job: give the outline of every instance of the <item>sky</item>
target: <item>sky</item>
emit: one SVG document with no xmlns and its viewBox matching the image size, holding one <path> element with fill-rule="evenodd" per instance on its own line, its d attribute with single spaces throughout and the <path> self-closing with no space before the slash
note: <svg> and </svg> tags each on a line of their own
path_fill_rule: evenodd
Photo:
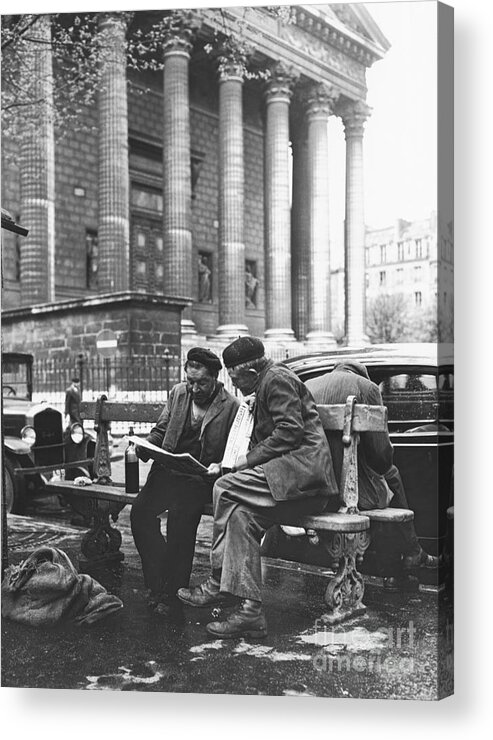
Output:
<svg viewBox="0 0 493 740">
<path fill-rule="evenodd" d="M 390 225 L 398 218 L 410 220 L 425 218 L 436 208 L 437 175 L 436 170 L 436 3 L 424 1 L 420 2 L 386 2 L 366 3 L 367 8 L 392 46 L 384 57 L 367 70 L 368 104 L 374 109 L 365 126 L 364 155 L 365 218 L 367 226 L 377 228 Z M 343 265 L 343 229 L 345 189 L 345 144 L 341 119 L 331 119 L 329 126 L 329 158 L 331 237 L 331 263 L 333 268 Z"/>
</svg>

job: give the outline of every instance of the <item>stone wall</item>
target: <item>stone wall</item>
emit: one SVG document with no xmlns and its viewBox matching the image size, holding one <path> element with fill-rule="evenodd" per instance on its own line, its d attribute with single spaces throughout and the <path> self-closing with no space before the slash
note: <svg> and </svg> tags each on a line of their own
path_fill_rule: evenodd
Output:
<svg viewBox="0 0 493 740">
<path fill-rule="evenodd" d="M 46 304 L 28 308 L 5 310 L 2 317 L 2 342 L 4 351 L 29 351 L 37 359 L 52 358 L 75 359 L 80 352 L 88 358 L 97 355 L 96 336 L 103 329 L 114 330 L 118 340 L 117 358 L 124 359 L 134 355 L 161 356 L 166 348 L 170 351 L 173 367 L 178 367 L 181 354 L 180 323 L 183 302 L 158 296 L 149 296 L 132 293 L 124 293 L 78 300 L 61 302 L 54 305 Z"/>
</svg>

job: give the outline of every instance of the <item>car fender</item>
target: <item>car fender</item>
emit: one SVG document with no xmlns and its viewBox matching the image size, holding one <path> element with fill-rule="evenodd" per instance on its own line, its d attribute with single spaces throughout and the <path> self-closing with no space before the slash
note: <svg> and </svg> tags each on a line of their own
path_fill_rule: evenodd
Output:
<svg viewBox="0 0 493 740">
<path fill-rule="evenodd" d="M 13 455 L 18 456 L 22 456 L 27 455 L 31 459 L 30 455 L 31 451 L 31 447 L 26 443 L 22 440 L 14 437 L 5 437 L 3 441 L 4 441 L 5 450 Z"/>
</svg>

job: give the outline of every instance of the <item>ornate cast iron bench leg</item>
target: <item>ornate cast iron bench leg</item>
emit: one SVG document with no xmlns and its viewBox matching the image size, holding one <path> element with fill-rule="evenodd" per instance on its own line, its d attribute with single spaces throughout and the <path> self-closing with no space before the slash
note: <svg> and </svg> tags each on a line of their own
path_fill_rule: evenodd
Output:
<svg viewBox="0 0 493 740">
<path fill-rule="evenodd" d="M 369 531 L 352 533 L 342 532 L 319 531 L 319 537 L 332 562 L 337 564 L 337 573 L 330 581 L 327 587 L 324 600 L 329 608 L 321 617 L 321 621 L 325 624 L 332 625 L 365 613 L 367 607 L 363 604 L 364 588 L 364 581 L 357 569 L 357 562 L 361 561 L 370 541 Z"/>
<path fill-rule="evenodd" d="M 79 560 L 79 569 L 82 573 L 88 568 L 96 566 L 110 566 L 120 562 L 124 559 L 124 555 L 121 551 L 122 536 L 119 530 L 111 524 L 110 518 L 116 523 L 120 511 L 125 507 L 126 503 L 122 503 L 92 498 L 81 498 L 69 495 L 70 503 L 74 510 L 90 521 L 90 528 L 84 535 L 81 542 L 81 556 Z"/>
</svg>

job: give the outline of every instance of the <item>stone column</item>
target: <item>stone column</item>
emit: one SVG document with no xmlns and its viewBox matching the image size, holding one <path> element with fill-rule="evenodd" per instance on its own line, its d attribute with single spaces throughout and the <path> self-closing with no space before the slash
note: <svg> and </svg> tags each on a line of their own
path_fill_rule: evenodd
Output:
<svg viewBox="0 0 493 740">
<path fill-rule="evenodd" d="M 322 84 L 313 87 L 308 97 L 307 104 L 309 188 L 310 206 L 309 251 L 310 258 L 309 271 L 309 294 L 307 342 L 324 346 L 335 346 L 336 342 L 331 331 L 330 314 L 329 194 L 329 164 L 327 123 L 337 97 L 336 91 Z"/>
<path fill-rule="evenodd" d="M 163 189 L 164 229 L 164 288 L 165 294 L 188 298 L 192 299 L 194 269 L 192 255 L 191 192 L 191 158 L 189 92 L 189 65 L 191 49 L 192 29 L 178 23 L 175 27 L 171 27 L 164 44 L 164 62 L 163 85 L 164 108 L 163 121 L 163 168 L 164 174 Z M 184 312 L 182 320 L 182 334 L 195 335 L 196 331 L 192 318 L 192 310 L 190 306 Z"/>
<path fill-rule="evenodd" d="M 53 81 L 51 38 L 51 20 L 49 15 L 39 17 L 29 31 L 30 41 L 25 41 L 21 77 L 23 89 L 27 89 L 33 101 L 39 101 L 25 114 L 24 131 L 20 155 L 20 188 L 21 222 L 30 232 L 22 243 L 20 265 L 21 306 L 55 301 L 55 159 Z"/>
<path fill-rule="evenodd" d="M 223 57 L 220 61 L 219 72 L 219 218 L 220 224 L 219 253 L 219 325 L 216 331 L 218 336 L 235 339 L 238 335 L 248 334 L 248 328 L 245 323 L 245 255 L 244 232 L 244 165 L 243 110 L 242 99 L 244 68 L 243 64 Z"/>
<path fill-rule="evenodd" d="M 307 126 L 305 117 L 298 116 L 292 137 L 293 151 L 292 176 L 291 242 L 292 280 L 292 325 L 296 336 L 299 341 L 303 341 L 308 331 L 309 275 L 310 213 Z"/>
<path fill-rule="evenodd" d="M 291 327 L 291 262 L 290 245 L 291 237 L 289 175 L 289 109 L 291 94 L 290 84 L 292 79 L 283 68 L 277 67 L 267 85 L 265 90 L 266 112 L 264 174 L 266 303 L 266 338 L 279 341 L 294 340 L 294 333 Z"/>
<path fill-rule="evenodd" d="M 101 85 L 99 96 L 99 199 L 98 244 L 99 253 L 98 286 L 101 293 L 127 291 L 130 286 L 129 187 L 127 89 L 125 36 L 128 18 L 126 13 L 100 14 L 99 25 L 103 51 Z"/>
<path fill-rule="evenodd" d="M 366 334 L 365 233 L 363 175 L 363 136 L 364 124 L 372 109 L 360 100 L 346 105 L 340 113 L 345 127 L 346 149 L 346 200 L 345 223 L 345 319 L 346 341 L 349 346 L 359 346 L 370 343 Z"/>
</svg>

